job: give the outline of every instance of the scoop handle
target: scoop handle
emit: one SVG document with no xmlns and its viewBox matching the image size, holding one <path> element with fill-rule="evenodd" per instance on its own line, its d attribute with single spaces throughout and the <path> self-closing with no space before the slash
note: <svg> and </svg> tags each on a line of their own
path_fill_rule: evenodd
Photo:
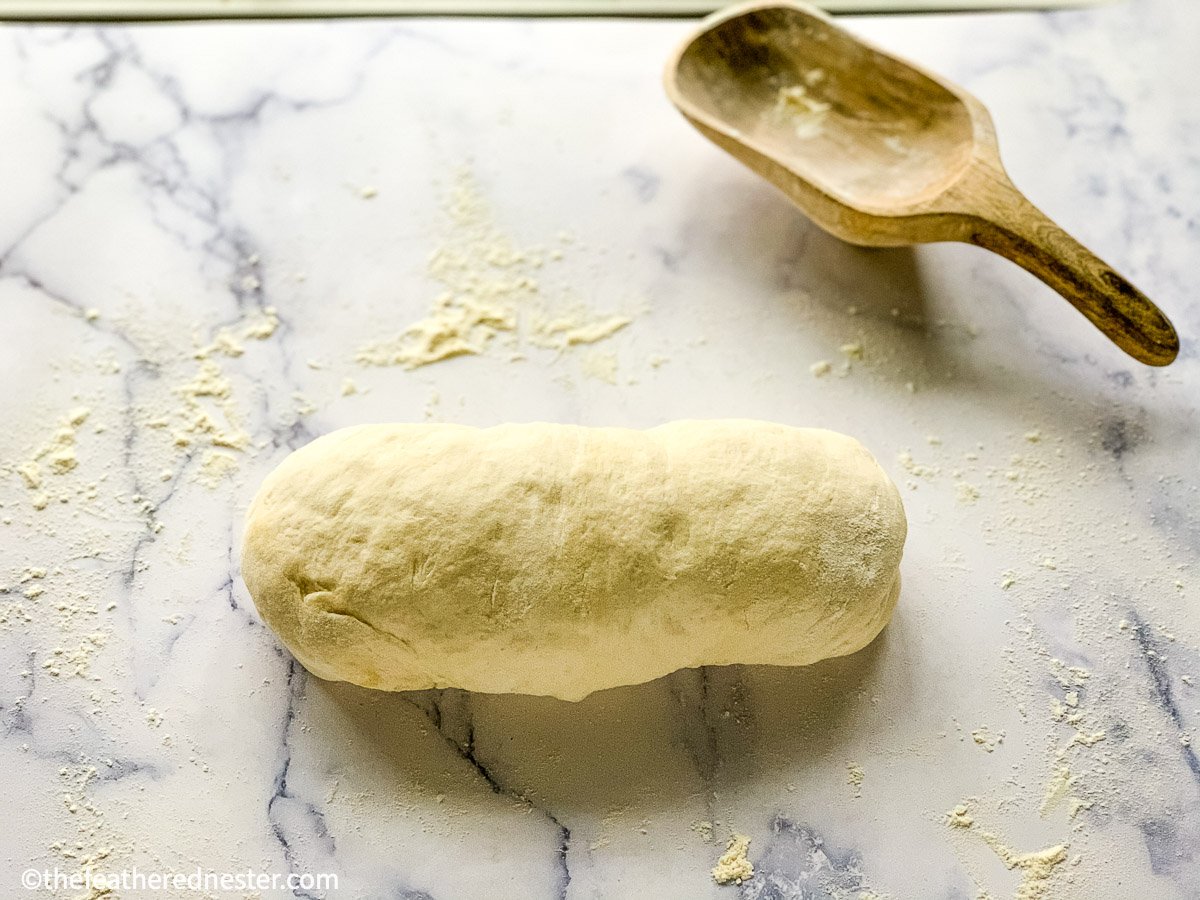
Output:
<svg viewBox="0 0 1200 900">
<path fill-rule="evenodd" d="M 1125 352 L 1142 363 L 1164 367 L 1176 358 L 1180 340 L 1171 322 L 1155 304 L 1133 285 L 1044 214 L 1011 183 L 993 181 L 988 191 L 987 216 L 976 220 L 967 237 L 969 241 L 1017 263 L 1059 293 Z"/>
</svg>

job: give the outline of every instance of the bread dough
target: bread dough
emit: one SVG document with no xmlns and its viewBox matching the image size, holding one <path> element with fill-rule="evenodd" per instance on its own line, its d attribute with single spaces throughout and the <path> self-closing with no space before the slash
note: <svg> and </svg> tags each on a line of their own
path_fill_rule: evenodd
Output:
<svg viewBox="0 0 1200 900">
<path fill-rule="evenodd" d="M 747 420 L 677 421 L 646 431 L 547 424 L 513 424 L 484 429 L 448 424 L 369 425 L 336 431 L 291 454 L 266 479 L 249 509 L 242 559 L 242 574 L 262 616 L 301 663 L 321 677 L 390 691 L 455 686 L 476 691 L 538 694 L 577 700 L 596 690 L 647 681 L 684 667 L 730 664 L 802 665 L 862 649 L 885 627 L 897 599 L 906 521 L 898 490 L 860 443 L 836 433 Z"/>
</svg>

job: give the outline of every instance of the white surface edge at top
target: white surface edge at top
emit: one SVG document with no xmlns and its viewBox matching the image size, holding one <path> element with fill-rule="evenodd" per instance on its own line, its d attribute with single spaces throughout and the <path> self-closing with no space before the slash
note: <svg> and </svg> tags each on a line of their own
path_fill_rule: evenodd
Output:
<svg viewBox="0 0 1200 900">
<path fill-rule="evenodd" d="M 719 0 L 0 0 L 0 19 L 38 20 L 73 19 L 154 19 L 406 15 L 617 15 L 688 16 L 705 14 L 732 4 Z M 832 12 L 897 12 L 1069 7 L 1095 5 L 1098 0 L 819 0 L 814 4 Z"/>
</svg>

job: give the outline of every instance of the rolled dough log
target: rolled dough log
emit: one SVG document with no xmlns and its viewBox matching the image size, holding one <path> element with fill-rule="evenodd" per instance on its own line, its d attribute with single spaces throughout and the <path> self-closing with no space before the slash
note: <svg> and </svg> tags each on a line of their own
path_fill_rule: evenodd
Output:
<svg viewBox="0 0 1200 900">
<path fill-rule="evenodd" d="M 870 642 L 887 623 L 897 599 L 906 521 L 898 490 L 858 442 L 833 432 L 745 420 L 680 421 L 645 431 L 546 424 L 505 425 L 484 429 L 448 424 L 371 425 L 338 430 L 289 455 L 265 480 L 247 515 L 242 574 L 262 616 L 301 663 L 320 677 L 389 691 L 457 686 L 476 691 L 539 694 L 574 700 L 600 689 L 644 682 L 681 668 L 732 663 L 799 665 L 856 651 Z"/>
</svg>

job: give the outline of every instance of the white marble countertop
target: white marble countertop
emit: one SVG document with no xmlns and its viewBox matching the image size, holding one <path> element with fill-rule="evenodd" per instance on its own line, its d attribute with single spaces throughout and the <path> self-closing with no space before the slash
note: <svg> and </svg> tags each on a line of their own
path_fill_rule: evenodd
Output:
<svg viewBox="0 0 1200 900">
<path fill-rule="evenodd" d="M 1200 247 L 1200 94 L 1193 89 L 1200 9 L 1174 0 L 1141 0 L 1081 12 L 847 19 L 851 28 L 960 82 L 991 106 L 1013 178 L 1032 198 L 1163 304 L 1184 337 L 1180 361 L 1163 371 L 1132 364 L 1053 293 L 1013 266 L 966 245 L 877 252 L 853 249 L 821 234 L 771 189 L 693 133 L 662 97 L 658 68 L 687 25 L 677 21 L 422 21 L 1 29 L 0 411 L 7 426 L 0 437 L 0 770 L 4 777 L 0 896 L 20 896 L 23 869 L 337 873 L 339 889 L 295 895 L 361 898 L 1179 898 L 1200 896 L 1200 764 L 1191 744 L 1200 720 L 1200 556 L 1195 265 Z M 460 693 L 378 694 L 308 677 L 260 623 L 237 572 L 241 516 L 260 479 L 294 446 L 348 423 L 433 419 L 480 424 L 533 419 L 642 427 L 680 417 L 753 417 L 835 428 L 863 439 L 902 487 L 910 520 L 903 594 L 891 627 L 865 652 L 805 669 L 728 668 L 691 671 L 573 703 Z M 450 282 L 492 291 L 517 310 L 516 331 L 501 330 L 483 351 L 420 368 L 363 365 L 356 357 L 422 318 Z M 633 320 L 609 338 L 560 350 L 544 347 L 546 317 L 587 321 L 617 314 Z M 719 888 L 708 873 L 733 832 L 749 836 L 753 879 Z"/>
</svg>

